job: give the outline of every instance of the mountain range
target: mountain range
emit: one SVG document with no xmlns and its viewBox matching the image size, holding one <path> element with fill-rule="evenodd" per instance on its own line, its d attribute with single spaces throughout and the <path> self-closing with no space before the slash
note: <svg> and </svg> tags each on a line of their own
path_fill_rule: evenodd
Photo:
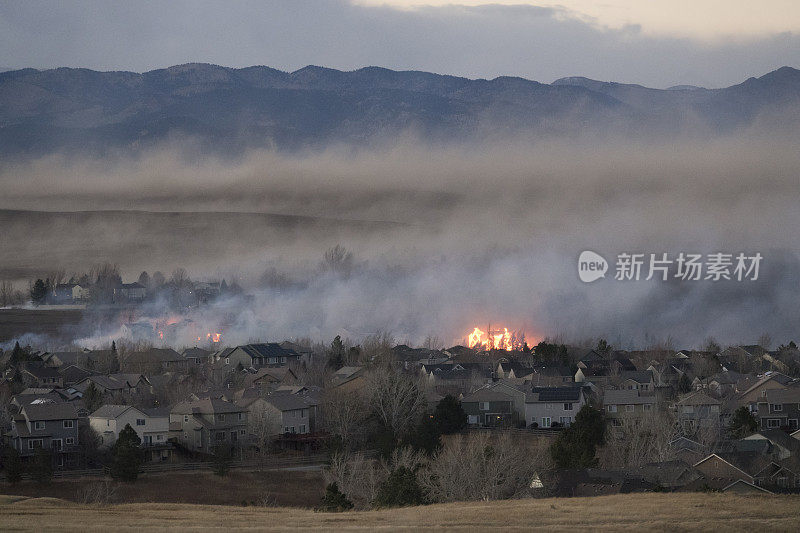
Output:
<svg viewBox="0 0 800 533">
<path fill-rule="evenodd" d="M 373 143 L 407 132 L 434 141 L 482 140 L 524 136 L 533 138 L 580 135 L 665 136 L 726 134 L 751 125 L 759 115 L 783 116 L 782 109 L 800 104 L 800 71 L 789 66 L 720 90 L 681 85 L 664 90 L 571 76 L 547 84 L 516 77 L 500 77 L 490 80 L 370 67 L 348 72 L 311 65 L 291 73 L 261 66 L 236 69 L 207 64 L 187 64 L 142 73 L 65 68 L 47 70 L 25 69 L 0 72 L 0 156 L 36 155 L 58 150 L 102 153 L 114 149 L 142 149 L 168 139 L 192 138 L 208 149 L 227 153 L 260 146 L 290 150 L 326 145 L 333 142 L 361 145 Z"/>
</svg>

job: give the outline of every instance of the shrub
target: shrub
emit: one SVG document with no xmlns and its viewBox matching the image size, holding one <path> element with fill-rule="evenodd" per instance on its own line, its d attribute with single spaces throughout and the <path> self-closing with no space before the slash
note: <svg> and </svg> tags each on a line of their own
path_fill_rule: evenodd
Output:
<svg viewBox="0 0 800 533">
<path fill-rule="evenodd" d="M 349 510 L 353 508 L 353 503 L 339 490 L 338 486 L 335 482 L 327 485 L 325 493 L 320 505 L 317 510 L 325 512 L 340 512 Z"/>
<path fill-rule="evenodd" d="M 402 466 L 391 472 L 388 478 L 381 486 L 374 502 L 375 507 L 391 507 L 419 505 L 426 503 L 425 495 L 417 480 L 416 473 L 412 469 Z"/>
</svg>

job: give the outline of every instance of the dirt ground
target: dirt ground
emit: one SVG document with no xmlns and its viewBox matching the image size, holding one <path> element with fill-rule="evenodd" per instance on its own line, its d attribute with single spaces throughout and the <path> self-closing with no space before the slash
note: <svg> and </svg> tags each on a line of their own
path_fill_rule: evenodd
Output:
<svg viewBox="0 0 800 533">
<path fill-rule="evenodd" d="M 183 531 L 204 530 L 292 530 L 312 528 L 331 531 L 417 530 L 425 529 L 485 531 L 496 529 L 566 531 L 772 531 L 800 531 L 800 496 L 745 496 L 726 494 L 690 493 L 617 495 L 588 498 L 521 500 L 493 502 L 469 502 L 364 512 L 318 513 L 307 509 L 159 504 L 135 504 L 104 506 L 76 504 L 50 498 L 19 499 L 12 497 L 0 497 L 0 530 L 42 531 L 175 529 Z"/>
<path fill-rule="evenodd" d="M 0 343 L 6 342 L 20 335 L 27 333 L 54 336 L 79 324 L 83 316 L 84 312 L 78 309 L 54 310 L 26 309 L 0 309 Z"/>
<path fill-rule="evenodd" d="M 249 505 L 271 505 L 312 508 L 318 504 L 324 492 L 324 483 L 320 471 L 276 471 L 256 472 L 233 470 L 222 478 L 209 472 L 186 472 L 149 474 L 142 476 L 134 483 L 114 483 L 116 488 L 114 501 L 118 503 L 183 503 L 207 505 L 221 505 L 242 506 L 245 502 Z M 99 483 L 99 479 L 85 479 L 73 480 L 53 480 L 48 486 L 41 486 L 32 481 L 22 482 L 14 486 L 0 482 L 0 495 L 17 495 L 38 498 L 42 497 L 55 498 L 82 503 L 88 488 Z"/>
</svg>

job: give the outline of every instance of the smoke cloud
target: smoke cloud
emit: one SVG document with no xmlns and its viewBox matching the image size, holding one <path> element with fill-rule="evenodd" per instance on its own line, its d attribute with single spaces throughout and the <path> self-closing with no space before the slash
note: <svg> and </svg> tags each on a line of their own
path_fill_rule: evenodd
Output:
<svg viewBox="0 0 800 533">
<path fill-rule="evenodd" d="M 655 142 L 562 140 L 532 144 L 511 140 L 481 144 L 430 146 L 409 135 L 379 148 L 361 149 L 335 145 L 321 152 L 301 154 L 255 151 L 233 161 L 202 156 L 186 145 L 166 145 L 140 156 L 88 160 L 61 154 L 0 168 L 1 208 L 37 212 L 2 212 L 4 229 L 0 243 L 7 252 L 0 261 L 0 277 L 26 279 L 60 266 L 76 273 L 106 259 L 118 264 L 126 281 L 142 272 L 185 267 L 195 279 L 235 278 L 253 298 L 235 297 L 178 318 L 194 321 L 171 340 L 178 345 L 192 345 L 208 331 L 223 331 L 225 344 L 304 337 L 327 342 L 337 333 L 354 339 L 380 331 L 391 332 L 398 342 L 420 343 L 429 334 L 456 344 L 475 326 L 495 325 L 524 330 L 531 342 L 547 336 L 573 340 L 602 336 L 621 347 L 641 346 L 656 339 L 672 339 L 678 346 L 696 346 L 711 335 L 724 343 L 753 342 L 764 332 L 780 343 L 796 337 L 800 315 L 799 206 L 797 132 L 753 129 L 735 136 L 708 140 Z M 760 253 L 764 256 L 758 281 L 615 281 L 613 275 L 615 257 L 620 253 Z M 609 260 L 609 275 L 589 285 L 577 276 L 577 258 L 583 250 L 593 250 Z M 353 252 L 354 261 L 345 273 L 319 268 L 324 251 L 339 243 Z M 118 324 L 85 331 L 84 344 L 99 344 L 121 333 Z M 158 321 L 172 313 L 155 305 L 141 315 Z"/>
</svg>

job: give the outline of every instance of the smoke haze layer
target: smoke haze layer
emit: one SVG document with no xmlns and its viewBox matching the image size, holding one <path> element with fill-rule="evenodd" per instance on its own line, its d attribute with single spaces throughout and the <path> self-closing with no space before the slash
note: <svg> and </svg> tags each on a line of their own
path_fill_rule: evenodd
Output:
<svg viewBox="0 0 800 533">
<path fill-rule="evenodd" d="M 0 245 L 11 252 L 0 259 L 0 278 L 22 281 L 59 267 L 75 273 L 107 260 L 118 264 L 127 282 L 142 272 L 185 267 L 194 278 L 235 278 L 255 297 L 222 302 L 193 318 L 211 327 L 224 327 L 226 343 L 306 337 L 324 341 L 339 333 L 355 338 L 379 331 L 390 331 L 398 341 L 420 342 L 429 334 L 458 343 L 472 327 L 489 323 L 525 331 L 530 339 L 559 335 L 572 340 L 604 335 L 621 347 L 667 338 L 692 346 L 712 335 L 724 343 L 751 342 L 765 332 L 781 343 L 797 336 L 800 265 L 796 227 L 800 222 L 797 135 L 792 128 L 773 134 L 763 125 L 738 135 L 700 142 L 558 141 L 529 144 L 512 140 L 482 144 L 435 146 L 407 137 L 371 150 L 341 146 L 302 155 L 255 150 L 234 161 L 200 156 L 183 146 L 164 145 L 143 155 L 92 160 L 60 154 L 6 165 L 0 169 L 1 208 L 35 212 L 3 211 Z M 614 258 L 621 253 L 760 253 L 764 256 L 758 281 L 614 281 Z M 607 278 L 585 285 L 577 276 L 577 259 L 582 250 L 594 250 L 610 262 Z M 346 274 L 325 272 L 318 267 L 324 250 L 339 243 L 353 252 L 355 261 Z M 175 341 L 190 344 L 189 335 Z"/>
</svg>

